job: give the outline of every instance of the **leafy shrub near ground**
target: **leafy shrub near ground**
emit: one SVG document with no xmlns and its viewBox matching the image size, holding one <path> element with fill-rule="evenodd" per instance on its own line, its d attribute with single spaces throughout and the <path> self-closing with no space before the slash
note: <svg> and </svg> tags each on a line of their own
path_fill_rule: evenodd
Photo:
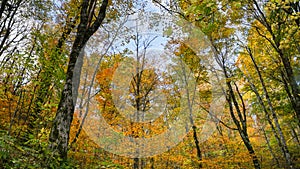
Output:
<svg viewBox="0 0 300 169">
<path fill-rule="evenodd" d="M 6 131 L 0 131 L 0 168 L 18 169 L 27 168 L 32 169 L 39 168 L 60 168 L 64 169 L 73 168 L 78 168 L 78 164 L 71 159 L 65 162 L 58 158 L 55 158 L 54 154 L 47 149 L 48 144 L 37 139 L 32 139 L 22 144 L 18 142 L 18 140 L 6 134 Z"/>
<path fill-rule="evenodd" d="M 70 158 L 69 157 L 67 161 L 63 161 L 56 155 L 52 152 L 48 150 L 48 144 L 44 139 L 38 140 L 40 139 L 31 138 L 28 142 L 22 143 L 17 139 L 13 137 L 8 135 L 6 131 L 0 129 L 0 168 L 9 169 L 45 169 L 43 168 L 52 169 L 68 169 L 85 168 L 92 169 L 105 168 L 122 169 L 123 166 L 113 163 L 110 159 L 94 160 L 88 164 L 84 164 L 79 160 L 74 158 Z"/>
</svg>

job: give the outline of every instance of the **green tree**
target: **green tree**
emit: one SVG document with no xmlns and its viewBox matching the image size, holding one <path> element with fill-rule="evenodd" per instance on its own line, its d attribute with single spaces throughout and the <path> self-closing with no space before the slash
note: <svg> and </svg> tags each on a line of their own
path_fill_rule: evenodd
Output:
<svg viewBox="0 0 300 169">
<path fill-rule="evenodd" d="M 99 7 L 96 0 L 83 0 L 80 6 L 80 21 L 78 25 L 77 32 L 72 48 L 69 59 L 68 68 L 67 68 L 65 85 L 62 94 L 61 98 L 53 124 L 49 140 L 51 142 L 51 146 L 50 146 L 53 151 L 58 151 L 60 155 L 65 160 L 67 156 L 69 137 L 70 127 L 73 119 L 74 111 L 74 106 L 73 91 L 78 89 L 73 89 L 73 77 L 75 65 L 82 50 L 84 46 L 91 36 L 95 33 L 102 23 L 106 15 L 106 11 L 108 6 L 108 0 L 104 0 Z"/>
</svg>

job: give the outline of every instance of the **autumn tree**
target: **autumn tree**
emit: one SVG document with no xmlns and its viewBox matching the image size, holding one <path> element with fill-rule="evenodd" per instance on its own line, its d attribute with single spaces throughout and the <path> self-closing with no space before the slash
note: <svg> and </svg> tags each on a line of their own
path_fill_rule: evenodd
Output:
<svg viewBox="0 0 300 169">
<path fill-rule="evenodd" d="M 272 47 L 274 51 L 276 51 L 282 65 L 283 70 L 282 79 L 285 81 L 286 89 L 292 105 L 299 122 L 300 99 L 299 92 L 300 94 L 299 86 L 297 83 L 295 73 L 293 68 L 295 55 L 299 54 L 299 47 L 298 42 L 299 40 L 297 34 L 299 34 L 299 2 L 293 1 L 290 2 L 286 1 L 271 1 L 264 4 L 263 3 L 263 7 L 255 0 L 250 2 L 254 5 L 248 8 L 253 12 L 252 16 L 255 18 L 256 22 L 253 26 L 256 30 L 258 34 L 266 40 Z M 286 48 L 288 44 L 289 48 Z"/>
<path fill-rule="evenodd" d="M 235 40 L 234 35 L 235 30 L 231 28 L 231 25 L 238 25 L 240 19 L 242 19 L 242 15 L 237 15 L 237 11 L 243 14 L 240 8 L 241 6 L 241 2 L 233 2 L 221 1 L 220 5 L 217 5 L 217 2 L 206 1 L 191 3 L 190 4 L 186 2 L 182 1 L 180 4 L 182 9 L 188 12 L 187 18 L 199 26 L 203 32 L 207 35 L 212 45 L 213 49 L 215 53 L 215 59 L 216 61 L 222 69 L 226 80 L 226 85 L 227 89 L 226 93 L 226 98 L 229 108 L 229 112 L 232 119 L 242 140 L 252 158 L 253 162 L 255 168 L 260 168 L 260 163 L 255 153 L 253 146 L 250 141 L 247 129 L 248 128 L 247 121 L 247 115 L 243 96 L 242 96 L 238 87 L 237 86 L 235 81 L 233 80 L 235 75 L 234 67 L 232 67 L 232 63 L 229 56 L 233 54 Z M 228 19 L 233 20 L 232 24 L 227 22 Z M 227 14 L 227 18 L 222 15 Z"/>
<path fill-rule="evenodd" d="M 54 151 L 58 151 L 62 158 L 66 158 L 67 156 L 69 137 L 70 127 L 73 117 L 74 112 L 73 85 L 73 75 L 76 62 L 84 46 L 91 36 L 95 33 L 102 23 L 105 17 L 108 4 L 108 0 L 104 0 L 99 7 L 98 1 L 93 1 L 83 0 L 80 6 L 80 21 L 77 30 L 77 34 L 74 41 L 70 55 L 69 60 L 66 76 L 66 81 L 64 88 L 58 108 L 56 116 L 54 120 L 53 125 L 50 136 L 51 148 Z"/>
</svg>

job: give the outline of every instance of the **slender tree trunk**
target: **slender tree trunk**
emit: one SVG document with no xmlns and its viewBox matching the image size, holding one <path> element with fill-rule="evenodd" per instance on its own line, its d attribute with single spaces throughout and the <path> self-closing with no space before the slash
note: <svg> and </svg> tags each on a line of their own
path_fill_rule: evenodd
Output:
<svg viewBox="0 0 300 169">
<path fill-rule="evenodd" d="M 255 169 L 259 169 L 261 168 L 260 163 L 256 155 L 252 145 L 248 136 L 247 129 L 245 109 L 243 107 L 243 115 L 240 109 L 233 90 L 227 71 L 223 63 L 223 71 L 227 82 L 226 82 L 229 92 L 228 96 L 226 96 L 226 99 L 229 105 L 230 110 L 230 114 L 234 122 L 243 141 L 243 142 L 247 149 L 252 159 Z M 238 120 L 234 112 L 233 106 L 233 104 L 235 108 L 238 116 Z M 242 99 L 241 96 L 240 99 Z"/>
<path fill-rule="evenodd" d="M 150 160 L 151 166 L 151 167 L 149 168 L 154 169 L 154 158 L 152 156 Z"/>
<path fill-rule="evenodd" d="M 193 132 L 193 136 L 197 152 L 197 156 L 199 161 L 199 168 L 202 168 L 202 155 L 201 150 L 199 144 L 199 142 L 197 136 L 196 126 L 194 125 L 192 126 Z"/>
<path fill-rule="evenodd" d="M 300 147 L 300 143 L 297 133 L 294 128 L 294 127 L 290 125 L 291 131 L 292 136 L 294 140 L 298 145 L 299 149 Z"/>
<path fill-rule="evenodd" d="M 62 158 L 66 158 L 67 156 L 68 143 L 69 139 L 69 135 L 71 123 L 73 119 L 74 109 L 73 95 L 72 90 L 73 87 L 72 82 L 74 67 L 78 56 L 83 45 L 79 44 L 79 40 L 78 39 L 76 44 L 76 39 L 70 56 L 70 59 L 67 71 L 66 83 L 64 87 L 61 99 L 58 108 L 56 116 L 54 120 L 52 129 L 50 135 L 50 139 L 49 139 L 52 144 L 50 149 L 57 150 L 58 150 Z"/>
<path fill-rule="evenodd" d="M 8 0 L 2 0 L 0 10 L 0 20 L 2 17 L 2 15 L 5 9 L 5 7 L 7 4 Z"/>
<path fill-rule="evenodd" d="M 80 23 L 77 30 L 77 34 L 74 41 L 70 55 L 69 60 L 68 67 L 66 75 L 66 80 L 62 94 L 61 98 L 53 124 L 50 135 L 49 141 L 51 142 L 50 147 L 54 152 L 57 151 L 61 157 L 66 160 L 67 156 L 70 127 L 72 122 L 75 106 L 74 108 L 73 90 L 79 90 L 74 88 L 73 83 L 73 76 L 75 65 L 77 61 L 78 57 L 84 46 L 89 39 L 97 30 L 100 26 L 102 22 L 105 17 L 108 0 L 103 0 L 98 15 L 93 23 L 91 23 L 95 13 L 94 9 L 96 4 L 94 0 L 83 0 L 81 4 Z"/>
<path fill-rule="evenodd" d="M 256 85 L 251 82 L 250 78 L 246 77 L 247 80 L 250 85 L 250 86 L 252 90 L 255 94 L 259 102 L 259 103 L 262 107 L 264 114 L 265 112 L 265 117 L 270 126 L 275 137 L 279 147 L 280 147 L 281 150 L 284 155 L 285 153 L 284 147 L 283 147 L 279 136 L 277 132 L 270 116 L 271 116 L 266 107 L 261 96 L 258 91 Z"/>
<path fill-rule="evenodd" d="M 250 48 L 247 48 L 249 55 L 254 65 L 256 71 L 259 77 L 259 79 L 261 83 L 265 97 L 266 97 L 269 108 L 276 126 L 283 148 L 284 152 L 284 156 L 286 160 L 287 165 L 291 168 L 294 168 L 293 165 L 291 158 L 291 156 L 288 149 L 285 138 L 284 136 L 280 125 L 278 119 L 276 112 L 275 112 L 270 98 L 267 90 L 266 87 L 264 80 L 262 77 L 261 73 L 255 60 L 252 52 Z"/>
<path fill-rule="evenodd" d="M 267 39 L 275 50 L 278 53 L 284 68 L 287 78 L 287 80 L 291 89 L 291 93 L 293 97 L 293 107 L 295 111 L 298 121 L 299 124 L 300 122 L 300 90 L 295 78 L 295 75 L 292 68 L 289 58 L 280 47 L 280 40 L 283 38 L 279 37 L 283 35 L 276 35 L 274 32 L 272 27 L 261 8 L 257 1 L 258 0 L 253 0 L 254 6 L 256 7 L 257 13 L 256 18 L 267 30 L 270 34 L 271 34 L 272 38 L 266 38 L 266 36 L 261 33 L 258 28 L 256 29 L 259 35 Z M 277 26 L 280 27 L 282 23 L 281 23 Z"/>
<path fill-rule="evenodd" d="M 271 147 L 269 139 L 263 127 L 261 127 L 261 129 L 263 133 L 265 139 L 269 150 L 273 159 L 275 162 L 277 167 L 280 168 L 281 168 L 281 166 L 278 159 L 275 154 L 272 147 Z"/>
<path fill-rule="evenodd" d="M 266 118 L 268 122 L 271 127 L 272 131 L 281 150 L 284 155 L 285 153 L 285 151 L 283 147 L 279 136 L 277 132 L 270 116 L 270 114 L 267 109 L 260 95 L 257 90 L 256 86 L 251 82 L 249 81 L 251 80 L 248 80 L 250 84 L 252 90 L 255 94 L 259 102 L 262 107 L 265 114 L 265 118 Z"/>
<path fill-rule="evenodd" d="M 292 91 L 291 93 L 293 97 L 292 104 L 295 111 L 298 119 L 298 124 L 300 121 L 300 90 L 295 78 L 295 76 L 290 62 L 288 58 L 283 54 L 282 50 L 278 49 L 280 50 L 278 52 L 284 67 L 285 71 L 287 75 L 287 79 Z"/>
<path fill-rule="evenodd" d="M 300 124 L 300 90 L 298 85 L 295 79 L 295 76 L 289 60 L 283 53 L 279 48 L 279 50 L 278 52 L 283 64 L 287 75 L 287 79 L 290 85 L 292 92 L 291 92 L 293 96 L 294 100 L 293 99 L 294 103 L 293 107 L 296 113 L 297 119 L 298 117 L 298 121 Z"/>
<path fill-rule="evenodd" d="M 185 69 L 183 62 L 183 61 L 180 57 L 180 61 L 182 68 L 185 86 L 185 91 L 187 95 L 187 99 L 189 114 L 189 119 L 192 126 L 193 134 L 193 139 L 196 147 L 197 153 L 198 163 L 199 168 L 202 168 L 202 155 L 201 151 L 197 134 L 197 128 L 194 122 L 193 112 L 192 107 L 194 102 L 196 89 L 196 85 L 194 86 L 193 91 L 190 91 L 188 86 L 192 84 L 188 84 L 188 77 L 187 72 Z M 193 95 L 190 94 L 190 92 L 193 92 Z"/>
<path fill-rule="evenodd" d="M 139 158 L 134 158 L 134 164 L 133 168 L 135 169 L 139 169 Z"/>
</svg>

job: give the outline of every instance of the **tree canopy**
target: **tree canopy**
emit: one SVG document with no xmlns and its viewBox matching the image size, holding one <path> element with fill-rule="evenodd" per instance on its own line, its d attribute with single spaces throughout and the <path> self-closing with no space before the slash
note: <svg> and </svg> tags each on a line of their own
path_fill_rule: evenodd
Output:
<svg viewBox="0 0 300 169">
<path fill-rule="evenodd" d="M 0 168 L 119 168 L 148 169 L 224 168 L 300 168 L 300 6 L 300 2 L 296 0 L 172 0 L 168 1 L 158 0 L 135 1 L 129 0 L 1 0 L 0 6 Z"/>
</svg>

